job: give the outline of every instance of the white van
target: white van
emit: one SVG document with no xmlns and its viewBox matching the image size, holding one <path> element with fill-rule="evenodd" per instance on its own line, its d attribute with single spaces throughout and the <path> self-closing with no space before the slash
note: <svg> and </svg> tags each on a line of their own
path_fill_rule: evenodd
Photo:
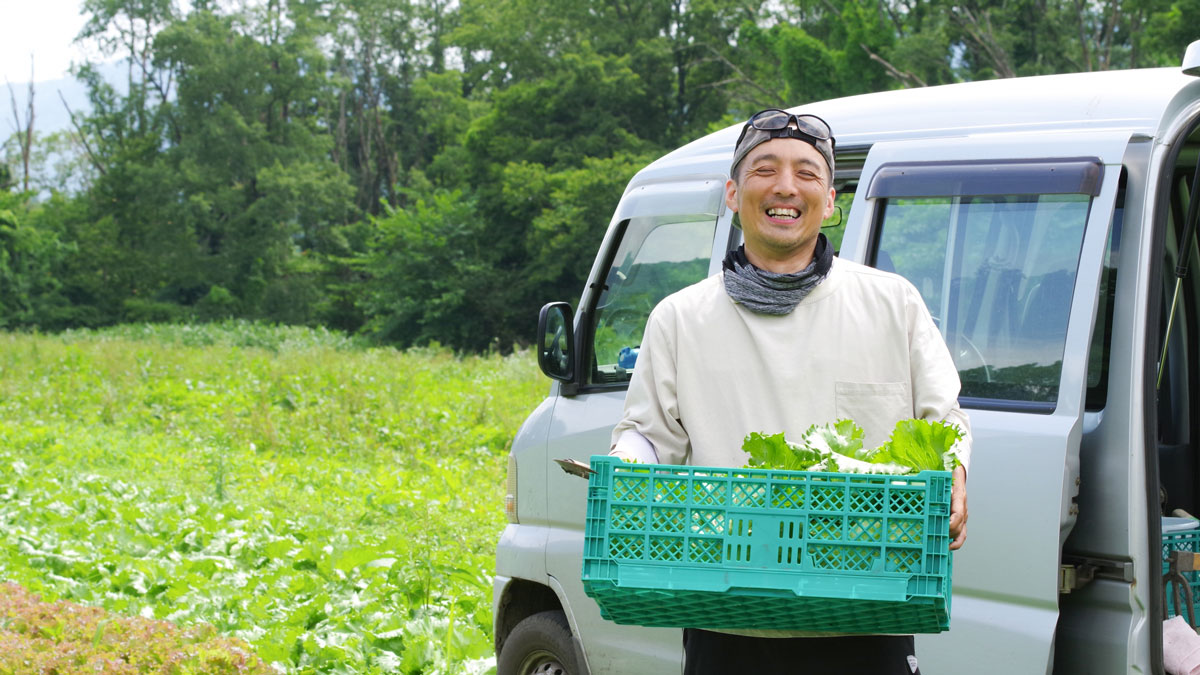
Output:
<svg viewBox="0 0 1200 675">
<path fill-rule="evenodd" d="M 1161 517 L 1179 509 L 1200 515 L 1200 252 L 1188 231 L 1196 226 L 1192 201 L 1200 152 L 1200 40 L 1175 68 L 1008 79 L 878 93 L 816 103 L 793 109 L 829 120 L 837 139 L 836 186 L 841 213 L 827 231 L 841 257 L 901 273 L 920 290 L 959 366 L 962 403 L 973 424 L 969 538 L 954 560 L 952 624 L 948 633 L 917 636 L 917 651 L 925 673 L 1162 673 L 1163 566 Z M 580 585 L 581 547 L 587 486 L 551 461 L 607 453 L 648 312 L 663 296 L 719 271 L 726 252 L 741 242 L 722 197 L 739 124 L 695 141 L 652 163 L 633 178 L 617 206 L 576 311 L 562 303 L 547 305 L 541 316 L 539 360 L 555 383 L 515 438 L 509 464 L 506 528 L 498 546 L 494 587 L 495 635 L 500 675 L 540 673 L 601 674 L 678 673 L 682 666 L 681 630 L 616 625 L 604 619 Z"/>
</svg>

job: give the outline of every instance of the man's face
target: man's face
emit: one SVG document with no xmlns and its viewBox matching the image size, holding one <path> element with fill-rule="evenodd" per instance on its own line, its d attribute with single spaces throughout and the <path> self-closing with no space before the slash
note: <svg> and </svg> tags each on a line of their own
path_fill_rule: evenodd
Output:
<svg viewBox="0 0 1200 675">
<path fill-rule="evenodd" d="M 833 213 L 835 192 L 830 185 L 827 166 L 821 154 L 811 145 L 801 140 L 778 138 L 759 144 L 743 160 L 737 169 L 741 180 L 727 182 L 726 205 L 739 213 L 747 251 L 753 263 L 755 257 L 777 260 L 800 259 L 806 264 L 813 251 L 821 223 Z"/>
</svg>

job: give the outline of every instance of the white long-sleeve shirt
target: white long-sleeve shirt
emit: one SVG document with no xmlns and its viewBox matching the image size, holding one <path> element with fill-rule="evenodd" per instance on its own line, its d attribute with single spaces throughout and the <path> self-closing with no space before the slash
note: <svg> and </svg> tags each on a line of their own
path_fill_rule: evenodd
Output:
<svg viewBox="0 0 1200 675">
<path fill-rule="evenodd" d="M 725 291 L 720 273 L 665 298 L 651 313 L 625 403 L 624 417 L 613 430 L 613 447 L 624 432 L 633 429 L 651 442 L 661 463 L 741 467 L 748 460 L 740 445 L 749 432 L 782 433 L 789 439 L 798 438 L 810 426 L 850 417 L 866 431 L 865 448 L 883 444 L 899 420 L 915 417 L 958 424 L 966 434 L 959 446 L 959 458 L 969 471 L 970 428 L 968 418 L 956 403 L 961 383 L 949 352 L 918 291 L 903 277 L 836 258 L 826 279 L 788 314 L 779 316 L 754 313 L 733 301 Z"/>
</svg>

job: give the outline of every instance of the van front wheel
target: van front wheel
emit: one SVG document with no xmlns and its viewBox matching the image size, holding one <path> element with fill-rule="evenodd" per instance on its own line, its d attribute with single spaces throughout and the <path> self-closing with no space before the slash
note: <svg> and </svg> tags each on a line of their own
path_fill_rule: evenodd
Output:
<svg viewBox="0 0 1200 675">
<path fill-rule="evenodd" d="M 555 610 L 541 612 L 527 617 L 516 625 L 505 642 L 498 659 L 497 670 L 498 675 L 581 675 L 582 669 L 578 667 L 575 650 L 571 637 L 569 625 L 563 612 Z"/>
</svg>

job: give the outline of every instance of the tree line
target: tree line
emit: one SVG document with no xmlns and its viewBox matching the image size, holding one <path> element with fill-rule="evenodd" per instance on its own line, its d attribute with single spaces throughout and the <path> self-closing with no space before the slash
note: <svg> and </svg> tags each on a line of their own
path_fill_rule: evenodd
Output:
<svg viewBox="0 0 1200 675">
<path fill-rule="evenodd" d="M 1000 77 L 1177 64 L 1200 21 L 1200 0 L 780 0 L 768 3 L 727 0 L 271 0 L 236 7 L 211 0 L 85 0 L 89 21 L 78 38 L 122 65 L 119 83 L 90 63 L 74 70 L 89 92 L 89 109 L 73 112 L 71 130 L 39 134 L 35 106 L 13 108 L 0 168 L 0 328 L 50 331 L 136 321 L 201 321 L 232 317 L 337 328 L 403 346 L 436 341 L 462 350 L 505 349 L 531 339 L 534 312 L 546 300 L 576 298 L 623 186 L 637 170 L 669 149 L 740 120 L 754 110 L 867 92 Z M 32 89 L 39 105 L 66 105 Z"/>
</svg>

